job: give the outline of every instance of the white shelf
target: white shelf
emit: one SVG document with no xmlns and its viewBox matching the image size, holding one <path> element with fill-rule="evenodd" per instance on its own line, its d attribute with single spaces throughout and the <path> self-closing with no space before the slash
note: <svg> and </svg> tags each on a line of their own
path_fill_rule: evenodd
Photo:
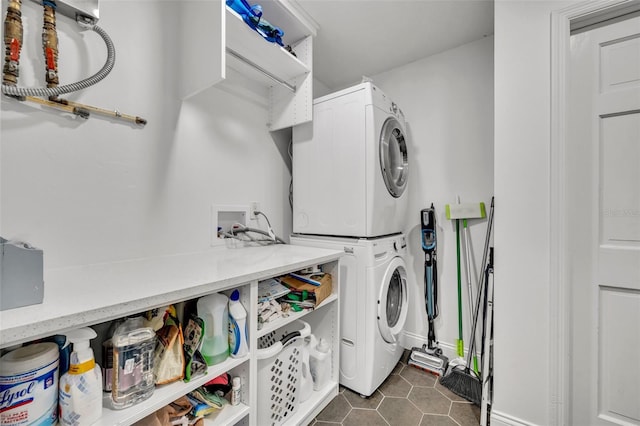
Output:
<svg viewBox="0 0 640 426">
<path fill-rule="evenodd" d="M 311 72 L 310 68 L 279 45 L 266 40 L 244 22 L 241 16 L 227 6 L 226 13 L 227 47 L 255 64 L 272 75 L 285 81 L 290 81 L 299 76 Z M 231 55 L 227 55 L 228 64 L 241 72 L 247 65 L 240 65 Z"/>
<path fill-rule="evenodd" d="M 254 93 L 252 98 L 260 99 L 268 104 L 269 116 L 268 126 L 272 131 L 311 121 L 312 115 L 313 78 L 312 73 L 313 59 L 312 38 L 315 33 L 315 26 L 311 19 L 307 19 L 286 0 L 264 0 L 261 4 L 264 18 L 284 31 L 283 44 L 291 46 L 296 55 L 292 54 L 278 44 L 266 41 L 263 37 L 245 23 L 241 16 L 227 6 L 224 13 L 225 29 L 225 68 L 230 77 L 235 70 L 250 82 L 241 86 L 259 85 L 260 89 L 249 89 Z M 232 93 L 243 92 L 234 87 L 236 83 L 233 78 L 221 86 Z"/>
<path fill-rule="evenodd" d="M 308 399 L 302 402 L 294 414 L 287 421 L 285 425 L 290 426 L 304 424 L 308 424 L 338 393 L 339 386 L 337 382 L 332 381 L 323 388 L 317 391 L 314 391 Z"/>
<path fill-rule="evenodd" d="M 339 275 L 341 251 L 290 245 L 232 248 L 219 247 L 201 252 L 45 271 L 45 298 L 42 304 L 0 312 L 0 347 L 6 347 L 59 333 L 82 326 L 92 325 L 177 302 L 193 300 L 203 295 L 239 288 L 242 302 L 248 311 L 250 353 L 241 359 L 230 358 L 219 364 L 208 367 L 208 373 L 187 383 L 181 381 L 156 387 L 151 397 L 123 410 L 111 409 L 110 394 L 104 397 L 102 418 L 94 424 L 100 426 L 131 425 L 225 372 L 232 371 L 243 383 L 243 403 L 236 406 L 229 406 L 204 420 L 207 426 L 229 425 L 238 423 L 263 424 L 257 413 L 258 401 L 266 396 L 259 393 L 258 374 L 257 339 L 300 318 L 309 322 L 314 332 L 332 343 L 332 382 L 301 404 L 287 424 L 306 424 L 337 395 L 339 362 Z M 288 317 L 265 325 L 262 330 L 256 330 L 258 281 L 318 265 L 334 277 L 333 293 L 313 310 L 294 313 Z M 68 294 L 74 294 L 73 303 L 68 302 Z"/>
<path fill-rule="evenodd" d="M 278 329 L 298 319 L 303 319 L 303 317 L 314 311 L 310 311 L 304 310 L 299 312 L 295 312 L 291 311 L 287 317 L 280 318 L 272 322 L 263 323 L 262 327 L 257 333 L 258 338 L 262 337 L 268 334 L 273 331 Z M 334 302 L 338 298 L 337 294 L 331 294 L 319 305 L 313 310 L 321 309 L 322 307 Z"/>
<path fill-rule="evenodd" d="M 236 406 L 229 405 L 219 412 L 205 417 L 204 420 L 204 425 L 207 426 L 232 425 L 238 423 L 242 419 L 248 415 L 250 411 L 249 407 L 243 404 L 240 404 Z"/>
<path fill-rule="evenodd" d="M 288 245 L 275 245 L 264 247 L 248 247 L 236 249 L 214 248 L 201 252 L 61 269 L 45 270 L 44 299 L 42 304 L 13 309 L 0 312 L 0 348 L 48 336 L 82 326 L 87 326 L 137 313 L 239 286 L 255 280 L 265 279 L 309 266 L 335 260 L 343 253 L 337 251 Z M 73 295 L 73 304 L 68 298 Z"/>
<path fill-rule="evenodd" d="M 246 24 L 240 16 L 223 2 L 217 1 L 185 1 L 181 8 L 181 30 L 179 36 L 181 40 L 181 80 L 180 95 L 185 101 L 194 96 L 211 96 L 210 88 L 215 86 L 230 93 L 246 97 L 268 107 L 268 128 L 273 131 L 312 121 L 313 73 L 313 38 L 317 30 L 317 24 L 295 2 L 288 0 L 264 0 L 259 3 L 263 9 L 263 18 L 284 31 L 283 43 L 292 47 L 296 56 L 277 44 L 268 41 Z"/>
<path fill-rule="evenodd" d="M 248 356 L 240 359 L 229 358 L 223 362 L 210 367 L 209 365 L 207 374 L 196 378 L 187 383 L 181 381 L 161 386 L 156 387 L 151 397 L 146 400 L 125 409 L 119 410 L 109 408 L 110 402 L 110 395 L 106 395 L 103 400 L 103 414 L 100 420 L 93 425 L 98 426 L 130 425 L 140 420 L 184 395 L 201 386 L 220 375 L 249 360 Z M 234 406 L 231 411 L 243 411 L 249 408 L 243 405 L 240 407 Z M 226 406 L 222 411 L 228 410 Z"/>
</svg>

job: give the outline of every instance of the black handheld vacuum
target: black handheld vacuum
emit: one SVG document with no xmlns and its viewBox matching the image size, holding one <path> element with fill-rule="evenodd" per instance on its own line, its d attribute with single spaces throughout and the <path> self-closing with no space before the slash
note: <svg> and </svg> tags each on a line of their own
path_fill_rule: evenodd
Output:
<svg viewBox="0 0 640 426">
<path fill-rule="evenodd" d="M 437 376 L 442 376 L 446 371 L 448 364 L 448 358 L 442 354 L 442 350 L 438 346 L 435 331 L 434 321 L 437 317 L 439 313 L 438 306 L 437 265 L 436 213 L 432 203 L 430 208 L 421 210 L 421 240 L 422 248 L 425 254 L 424 272 L 425 292 L 425 304 L 428 322 L 428 332 L 427 343 L 420 348 L 416 347 L 412 348 L 408 364 Z"/>
</svg>

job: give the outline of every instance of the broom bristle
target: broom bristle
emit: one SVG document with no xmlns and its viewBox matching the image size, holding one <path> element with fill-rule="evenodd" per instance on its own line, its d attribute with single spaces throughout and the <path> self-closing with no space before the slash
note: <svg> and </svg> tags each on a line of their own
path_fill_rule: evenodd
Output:
<svg viewBox="0 0 640 426">
<path fill-rule="evenodd" d="M 482 394 L 482 385 L 479 379 L 476 377 L 467 369 L 453 368 L 448 375 L 446 375 L 440 379 L 440 383 L 445 387 L 457 395 L 479 406 L 481 402 Z"/>
</svg>

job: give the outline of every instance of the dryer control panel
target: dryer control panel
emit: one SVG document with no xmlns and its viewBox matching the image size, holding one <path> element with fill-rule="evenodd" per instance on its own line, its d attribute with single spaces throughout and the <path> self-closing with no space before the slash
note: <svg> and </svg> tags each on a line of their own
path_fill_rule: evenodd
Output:
<svg viewBox="0 0 640 426">
<path fill-rule="evenodd" d="M 376 107 L 381 109 L 391 115 L 392 115 L 404 125 L 405 123 L 405 117 L 402 111 L 395 102 L 394 102 L 384 93 L 379 88 L 372 84 L 371 85 L 371 90 L 372 102 Z"/>
<path fill-rule="evenodd" d="M 399 237 L 393 242 L 393 247 L 396 252 L 398 252 L 406 249 L 407 245 L 406 241 L 406 237 L 403 235 Z"/>
</svg>

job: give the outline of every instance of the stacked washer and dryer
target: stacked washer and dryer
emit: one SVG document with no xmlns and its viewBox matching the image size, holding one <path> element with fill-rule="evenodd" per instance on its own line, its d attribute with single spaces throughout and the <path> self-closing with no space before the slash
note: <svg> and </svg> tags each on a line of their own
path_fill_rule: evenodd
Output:
<svg viewBox="0 0 640 426">
<path fill-rule="evenodd" d="M 340 384 L 366 397 L 370 396 L 390 374 L 402 355 L 404 349 L 399 341 L 407 317 L 408 297 L 406 263 L 406 239 L 403 232 L 408 201 L 407 186 L 408 170 L 407 140 L 403 113 L 394 102 L 372 83 L 366 82 L 314 100 L 313 124 L 295 127 L 293 133 L 293 233 L 290 243 L 341 250 L 346 254 L 341 258 L 340 287 Z"/>
</svg>

